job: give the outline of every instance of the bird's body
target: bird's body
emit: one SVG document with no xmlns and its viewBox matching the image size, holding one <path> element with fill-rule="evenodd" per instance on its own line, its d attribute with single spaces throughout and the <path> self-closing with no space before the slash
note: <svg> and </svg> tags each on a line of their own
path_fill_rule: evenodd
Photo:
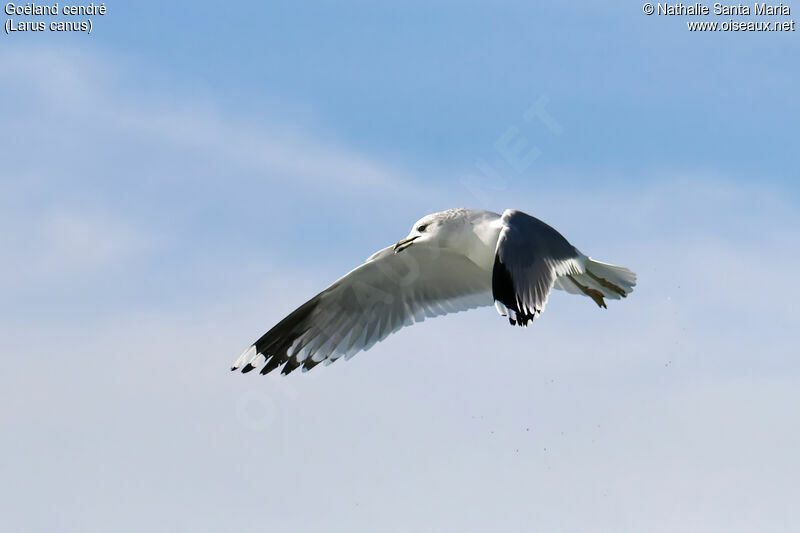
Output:
<svg viewBox="0 0 800 533">
<path fill-rule="evenodd" d="M 297 309 L 267 332 L 238 358 L 231 369 L 246 372 L 262 365 L 262 375 L 282 365 L 285 374 L 300 366 L 307 370 L 322 362 L 330 363 L 341 357 L 349 358 L 359 351 L 366 350 L 393 332 L 426 318 L 493 304 L 512 324 L 527 325 L 544 310 L 549 292 L 554 287 L 571 293 L 589 295 L 600 307 L 605 307 L 604 297 L 615 299 L 628 296 L 637 278 L 631 270 L 595 261 L 580 252 L 555 230 L 543 222 L 520 211 L 508 210 L 502 215 L 488 211 L 458 208 L 429 215 L 419 220 L 405 239 L 370 256 L 366 261 Z"/>
<path fill-rule="evenodd" d="M 497 241 L 502 228 L 501 215 L 488 211 L 457 208 L 430 215 L 421 219 L 414 224 L 415 229 L 423 225 L 428 226 L 434 221 L 440 224 L 435 245 L 443 249 L 458 251 L 484 270 L 491 272 L 493 265 Z M 394 245 L 373 254 L 368 261 L 378 257 L 383 253 L 394 252 Z M 422 244 L 416 241 L 415 245 Z"/>
</svg>

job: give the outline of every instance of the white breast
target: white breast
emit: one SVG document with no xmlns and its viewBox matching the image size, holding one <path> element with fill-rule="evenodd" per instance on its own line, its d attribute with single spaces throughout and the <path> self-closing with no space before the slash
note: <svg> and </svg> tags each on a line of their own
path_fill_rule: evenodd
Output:
<svg viewBox="0 0 800 533">
<path fill-rule="evenodd" d="M 500 217 L 496 215 L 493 217 L 485 217 L 480 220 L 475 222 L 472 226 L 472 230 L 469 234 L 464 252 L 470 260 L 487 272 L 491 272 L 493 268 L 497 242 L 502 228 L 502 223 Z"/>
</svg>

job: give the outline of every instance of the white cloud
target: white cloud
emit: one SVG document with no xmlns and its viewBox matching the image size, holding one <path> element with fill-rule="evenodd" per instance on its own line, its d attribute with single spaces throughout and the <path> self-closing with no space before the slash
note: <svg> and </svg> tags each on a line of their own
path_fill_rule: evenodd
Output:
<svg viewBox="0 0 800 533">
<path fill-rule="evenodd" d="M 68 49 L 44 48 L 33 49 L 17 47 L 5 49 L 0 55 L 0 81 L 15 99 L 5 98 L 5 106 L 16 137 L 35 141 L 43 127 L 61 131 L 70 131 L 81 140 L 92 141 L 76 145 L 68 138 L 59 139 L 72 149 L 99 155 L 113 142 L 132 142 L 161 146 L 165 144 L 176 150 L 183 148 L 210 160 L 227 162 L 233 170 L 243 166 L 270 178 L 295 179 L 318 185 L 334 184 L 349 188 L 378 187 L 392 189 L 402 177 L 399 172 L 344 147 L 320 141 L 286 123 L 269 126 L 242 119 L 224 117 L 214 105 L 193 95 L 190 87 L 172 88 L 172 99 L 132 93 L 126 87 L 138 75 L 150 76 L 154 73 L 125 73 L 125 65 L 109 58 Z M 58 146 L 39 146 L 38 150 L 51 148 L 60 154 Z M 45 138 L 54 140 L 59 136 L 45 133 Z"/>
<path fill-rule="evenodd" d="M 230 118 L 203 99 L 193 99 L 190 87 L 164 89 L 165 96 L 157 97 L 134 93 L 127 88 L 133 78 L 151 76 L 153 72 L 126 72 L 126 65 L 115 58 L 63 48 L 5 47 L 0 54 L 1 107 L 5 123 L 0 140 L 12 157 L 5 160 L 2 181 L 5 194 L 0 200 L 5 231 L 0 239 L 9 260 L 0 268 L 5 288 L 14 288 L 98 272 L 106 268 L 152 254 L 154 247 L 172 248 L 173 255 L 195 244 L 179 231 L 183 225 L 216 223 L 199 207 L 204 204 L 235 206 L 254 221 L 284 216 L 295 208 L 299 199 L 308 199 L 308 209 L 318 209 L 336 198 L 352 201 L 379 193 L 396 198 L 402 197 L 402 173 L 359 153 L 282 124 L 263 125 L 250 118 Z M 281 196 L 291 190 L 295 201 Z"/>
<path fill-rule="evenodd" d="M 61 211 L 42 213 L 38 219 L 26 221 L 27 225 L 7 234 L 2 243 L 8 256 L 14 258 L 14 265 L 18 267 L 18 277 L 13 280 L 16 285 L 25 281 L 63 281 L 71 276 L 93 274 L 105 268 L 134 257 L 138 254 L 151 251 L 156 244 L 152 236 L 142 234 L 111 215 Z M 6 282 L 10 281 L 10 275 L 2 276 Z"/>
</svg>

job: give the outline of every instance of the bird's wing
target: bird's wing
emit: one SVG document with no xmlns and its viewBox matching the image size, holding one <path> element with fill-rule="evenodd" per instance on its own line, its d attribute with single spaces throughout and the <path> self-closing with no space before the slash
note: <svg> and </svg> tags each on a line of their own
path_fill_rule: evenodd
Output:
<svg viewBox="0 0 800 533">
<path fill-rule="evenodd" d="M 343 356 L 347 358 L 362 350 L 366 350 L 395 331 L 426 318 L 492 304 L 490 276 L 466 257 L 449 251 L 413 245 L 395 255 L 391 247 L 382 250 L 294 311 L 256 341 L 233 365 L 233 370 L 241 368 L 244 373 L 262 365 L 262 375 L 284 364 L 282 373 L 287 374 L 299 366 L 307 370 L 323 361 L 331 362 Z"/>
<path fill-rule="evenodd" d="M 508 317 L 511 324 L 526 325 L 544 310 L 549 294 L 557 277 L 581 273 L 583 269 L 581 263 L 582 254 L 559 233 L 555 229 L 538 219 L 517 210 L 506 210 L 501 219 L 503 227 L 498 239 L 492 277 L 492 289 L 496 307 L 501 314 Z"/>
</svg>

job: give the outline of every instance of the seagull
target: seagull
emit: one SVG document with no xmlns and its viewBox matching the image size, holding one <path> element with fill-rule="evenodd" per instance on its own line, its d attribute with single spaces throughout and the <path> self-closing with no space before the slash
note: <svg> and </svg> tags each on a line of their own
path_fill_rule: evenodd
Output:
<svg viewBox="0 0 800 533">
<path fill-rule="evenodd" d="M 605 298 L 619 299 L 631 294 L 637 277 L 630 269 L 596 261 L 582 253 L 545 222 L 518 210 L 507 210 L 501 215 L 490 211 L 458 208 L 427 215 L 416 222 L 407 237 L 375 253 L 364 262 L 292 312 L 245 350 L 231 368 L 246 373 L 260 367 L 263 375 L 282 366 L 281 374 L 288 374 L 300 366 L 304 372 L 323 362 L 329 364 L 343 357 L 347 360 L 358 352 L 367 350 L 394 332 L 427 318 L 492 305 L 514 325 L 527 326 L 543 312 L 552 288 L 589 297 L 601 308 L 606 308 Z"/>
</svg>

